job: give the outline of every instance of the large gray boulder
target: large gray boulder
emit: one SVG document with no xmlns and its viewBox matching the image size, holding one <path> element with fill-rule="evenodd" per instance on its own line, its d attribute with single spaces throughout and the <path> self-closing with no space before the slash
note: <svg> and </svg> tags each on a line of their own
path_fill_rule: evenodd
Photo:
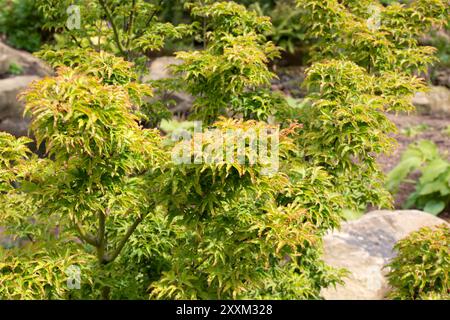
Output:
<svg viewBox="0 0 450 320">
<path fill-rule="evenodd" d="M 52 74 L 52 69 L 39 59 L 35 57 L 31 54 L 27 52 L 18 50 L 12 48 L 0 41 L 0 75 L 7 73 L 9 69 L 11 64 L 16 64 L 22 67 L 23 71 L 23 74 L 32 75 L 36 75 L 42 77 Z"/>
<path fill-rule="evenodd" d="M 443 86 L 432 86 L 428 92 L 420 92 L 415 95 L 412 101 L 416 108 L 419 113 L 427 115 L 450 117 L 450 90 Z"/>
<path fill-rule="evenodd" d="M 382 211 L 371 212 L 356 220 L 344 223 L 340 230 L 327 234 L 324 239 L 324 259 L 329 265 L 340 268 L 345 268 L 350 272 L 344 280 L 346 284 L 322 290 L 324 298 L 330 300 L 341 300 L 345 299 L 358 300 L 368 299 L 373 300 L 382 300 L 390 290 L 385 276 L 388 270 L 384 266 L 396 255 L 392 248 L 396 242 L 414 231 L 427 226 L 434 226 L 447 222 L 430 214 L 415 210 Z"/>
<path fill-rule="evenodd" d="M 23 136 L 27 135 L 29 120 L 23 117 L 24 108 L 23 104 L 18 101 L 17 95 L 27 88 L 28 85 L 33 81 L 40 78 L 37 76 L 20 76 L 6 79 L 0 79 L 0 131 L 5 131 L 17 136 Z"/>
<path fill-rule="evenodd" d="M 32 81 L 52 74 L 52 69 L 39 59 L 27 52 L 14 49 L 0 41 L 0 131 L 5 131 L 17 136 L 27 135 L 29 120 L 23 118 L 23 113 L 24 109 L 22 104 L 17 100 L 17 95 L 25 89 Z M 16 76 L 8 74 L 11 64 L 20 65 L 22 75 Z"/>
</svg>

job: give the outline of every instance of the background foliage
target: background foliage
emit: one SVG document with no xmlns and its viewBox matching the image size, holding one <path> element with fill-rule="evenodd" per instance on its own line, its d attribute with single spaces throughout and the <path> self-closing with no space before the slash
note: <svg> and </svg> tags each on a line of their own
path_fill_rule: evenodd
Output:
<svg viewBox="0 0 450 320">
<path fill-rule="evenodd" d="M 7 42 L 14 47 L 33 52 L 39 50 L 43 43 L 49 40 L 49 34 L 44 29 L 44 20 L 43 16 L 38 9 L 35 1 L 31 0 L 0 0 L 0 34 L 5 34 L 7 38 Z"/>
<path fill-rule="evenodd" d="M 387 177 L 387 185 L 388 189 L 394 192 L 396 191 L 401 182 L 405 181 L 412 172 L 419 170 L 421 174 L 420 178 L 415 187 L 415 191 L 410 194 L 405 205 L 407 208 L 414 207 L 422 209 L 427 212 L 436 215 L 443 211 L 450 204 L 450 164 L 439 152 L 435 144 L 430 141 L 422 140 L 415 144 L 410 145 L 403 155 L 398 165 L 391 171 Z M 416 181 L 411 182 L 416 184 Z"/>
</svg>

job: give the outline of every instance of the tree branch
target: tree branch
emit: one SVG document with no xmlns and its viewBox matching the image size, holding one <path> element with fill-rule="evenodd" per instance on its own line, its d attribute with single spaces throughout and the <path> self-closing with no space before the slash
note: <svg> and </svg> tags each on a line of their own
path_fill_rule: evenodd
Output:
<svg viewBox="0 0 450 320">
<path fill-rule="evenodd" d="M 105 225 L 106 219 L 106 215 L 101 210 L 98 214 L 99 225 L 98 230 L 98 236 L 97 243 L 98 241 L 97 252 L 97 257 L 99 261 L 101 264 L 105 264 L 108 262 L 105 254 L 106 250 L 106 244 L 105 233 L 106 229 Z M 107 212 L 109 211 L 107 208 Z"/>
<path fill-rule="evenodd" d="M 35 241 L 31 234 L 28 234 L 26 235 L 30 242 L 31 241 L 33 243 L 35 243 Z"/>
<path fill-rule="evenodd" d="M 79 238 L 85 242 L 94 246 L 97 247 L 98 245 L 96 238 L 91 234 L 89 233 L 85 233 L 81 225 L 78 221 L 74 220 L 73 222 L 76 228 L 79 235 Z"/>
<path fill-rule="evenodd" d="M 114 35 L 115 41 L 121 54 L 125 57 L 126 55 L 125 51 L 120 40 L 120 38 L 118 30 L 113 18 L 112 13 L 110 9 L 107 5 L 105 1 L 106 0 L 99 0 L 99 2 L 103 9 L 104 9 L 108 19 L 112 27 Z"/>
<path fill-rule="evenodd" d="M 124 236 L 120 241 L 116 248 L 111 254 L 112 255 L 107 255 L 106 260 L 107 262 L 111 262 L 115 260 L 120 253 L 123 248 L 130 237 L 136 229 L 137 227 L 143 219 L 143 217 L 139 216 L 129 228 Z"/>
<path fill-rule="evenodd" d="M 69 29 L 66 26 L 65 29 L 68 33 L 69 31 L 69 34 L 71 38 L 79 48 L 83 48 L 82 47 L 80 43 L 73 34 L 71 34 Z"/>
<path fill-rule="evenodd" d="M 128 34 L 126 46 L 127 54 L 128 56 L 130 53 L 129 47 L 130 45 L 132 32 L 133 32 L 135 16 L 136 6 L 136 0 L 133 0 L 132 5 L 131 13 L 130 14 L 129 21 L 127 27 L 127 34 Z"/>
</svg>

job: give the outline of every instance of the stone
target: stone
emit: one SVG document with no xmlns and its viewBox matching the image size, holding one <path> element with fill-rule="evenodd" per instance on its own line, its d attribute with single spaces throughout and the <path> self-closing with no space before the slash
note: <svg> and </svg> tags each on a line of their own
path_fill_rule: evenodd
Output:
<svg viewBox="0 0 450 320">
<path fill-rule="evenodd" d="M 412 102 L 416 107 L 417 111 L 421 114 L 428 115 L 450 117 L 450 90 L 443 86 L 432 86 L 428 92 L 418 92 L 413 98 Z"/>
<path fill-rule="evenodd" d="M 54 74 L 52 69 L 39 59 L 27 52 L 14 49 L 0 41 L 0 131 L 5 131 L 17 136 L 27 135 L 28 131 L 29 120 L 23 117 L 24 106 L 17 100 L 17 95 L 27 87 L 31 81 Z M 8 74 L 9 68 L 14 63 L 21 67 L 23 75 L 15 76 Z"/>
<path fill-rule="evenodd" d="M 22 136 L 27 135 L 29 120 L 23 117 L 24 107 L 22 103 L 17 100 L 17 95 L 25 89 L 32 81 L 40 79 L 38 76 L 18 76 L 12 78 L 0 79 L 0 131 L 5 131 L 17 136 Z"/>
<path fill-rule="evenodd" d="M 448 88 L 450 88 L 450 68 L 448 67 L 444 68 L 441 68 L 435 71 L 434 80 L 434 84 L 438 86 L 444 86 Z"/>
<path fill-rule="evenodd" d="M 8 59 L 8 56 L 0 52 L 0 75 L 6 74 L 8 71 L 10 63 Z"/>
<path fill-rule="evenodd" d="M 416 210 L 403 210 L 393 211 L 381 210 L 368 213 L 358 219 L 344 223 L 339 231 L 328 233 L 324 238 L 324 253 L 323 258 L 326 263 L 334 267 L 347 269 L 350 273 L 344 278 L 345 284 L 321 290 L 323 297 L 328 300 L 383 300 L 390 290 L 386 276 L 388 271 L 385 267 L 395 255 L 393 247 L 396 242 L 422 227 L 435 226 L 446 222 L 439 218 L 427 213 Z"/>
<path fill-rule="evenodd" d="M 35 57 L 31 54 L 27 52 L 18 50 L 12 48 L 0 41 L 0 74 L 6 74 L 11 64 L 14 63 L 21 66 L 23 70 L 23 74 L 30 75 L 36 75 L 42 77 L 47 76 L 52 74 L 52 69 L 48 66 L 41 60 Z"/>
<path fill-rule="evenodd" d="M 170 65 L 178 65 L 182 63 L 182 61 L 171 56 L 167 56 L 165 57 L 159 57 L 154 59 L 149 68 L 149 74 L 142 77 L 141 81 L 145 83 L 146 82 L 173 78 L 174 76 L 170 69 Z M 191 108 L 194 100 L 192 96 L 182 90 L 177 92 L 166 92 L 159 96 L 156 96 L 155 99 L 173 100 L 175 105 L 170 107 L 171 112 L 176 115 L 186 115 Z"/>
<path fill-rule="evenodd" d="M 172 78 L 173 74 L 170 69 L 170 65 L 179 65 L 183 62 L 181 60 L 171 56 L 166 56 L 164 57 L 159 57 L 154 59 L 151 63 L 149 69 L 149 74 L 143 77 L 143 81 L 154 80 L 159 80 L 163 79 Z"/>
</svg>

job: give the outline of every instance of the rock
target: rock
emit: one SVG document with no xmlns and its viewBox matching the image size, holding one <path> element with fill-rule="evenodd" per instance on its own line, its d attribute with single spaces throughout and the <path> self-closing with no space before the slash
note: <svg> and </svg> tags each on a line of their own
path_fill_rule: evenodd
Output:
<svg viewBox="0 0 450 320">
<path fill-rule="evenodd" d="M 334 267 L 345 268 L 351 273 L 344 279 L 345 285 L 339 285 L 335 288 L 329 288 L 322 290 L 323 298 L 330 300 L 341 300 L 345 299 L 358 300 L 382 300 L 389 291 L 389 286 L 385 276 L 388 270 L 384 266 L 396 255 L 392 248 L 396 242 L 412 232 L 424 227 L 446 223 L 445 221 L 430 214 L 415 210 L 383 211 L 370 212 L 359 219 L 344 223 L 341 230 L 327 234 L 324 238 L 324 261 Z"/>
<path fill-rule="evenodd" d="M 9 67 L 10 63 L 7 55 L 3 54 L 0 51 L 0 75 L 5 74 L 8 72 Z"/>
<path fill-rule="evenodd" d="M 0 41 L 0 131 L 5 131 L 17 136 L 27 135 L 29 120 L 23 118 L 23 105 L 17 101 L 17 95 L 28 86 L 28 84 L 32 81 L 52 74 L 52 69 L 42 61 L 27 52 L 13 49 Z M 7 74 L 12 63 L 21 67 L 23 75 L 19 76 L 14 76 L 8 75 L 6 79 L 1 79 L 1 76 Z"/>
<path fill-rule="evenodd" d="M 433 83 L 438 86 L 444 86 L 448 88 L 450 88 L 450 68 L 446 67 L 448 68 L 445 68 L 439 69 L 435 71 L 434 79 Z"/>
<path fill-rule="evenodd" d="M 38 76 L 20 76 L 6 79 L 0 79 L 0 131 L 5 131 L 17 136 L 27 135 L 29 120 L 23 117 L 24 107 L 17 99 L 17 95 L 22 91 L 34 80 L 40 79 Z"/>
<path fill-rule="evenodd" d="M 422 114 L 428 115 L 450 117 L 450 91 L 448 88 L 441 86 L 434 86 L 430 88 L 429 92 L 424 93 L 420 92 L 416 94 L 412 101 L 416 107 L 418 112 Z"/>
<path fill-rule="evenodd" d="M 141 81 L 144 82 L 167 79 L 173 78 L 174 76 L 170 69 L 170 65 L 178 65 L 182 63 L 182 61 L 170 56 L 156 58 L 152 63 L 149 68 L 149 74 L 142 77 Z M 171 112 L 175 114 L 181 114 L 186 115 L 192 107 L 193 97 L 185 92 L 181 91 L 179 92 L 165 92 L 160 95 L 155 97 L 155 99 L 174 100 L 175 105 L 170 108 Z"/>
<path fill-rule="evenodd" d="M 179 65 L 183 62 L 175 57 L 169 56 L 164 57 L 159 57 L 154 59 L 149 68 L 149 74 L 143 77 L 143 81 L 154 80 L 159 80 L 163 79 L 172 78 L 173 75 L 170 69 L 170 65 Z"/>
<path fill-rule="evenodd" d="M 14 63 L 21 66 L 24 74 L 29 75 L 37 75 L 43 77 L 52 74 L 52 69 L 39 59 L 27 52 L 14 49 L 8 46 L 0 41 L 0 74 L 6 74 L 11 64 Z"/>
</svg>

